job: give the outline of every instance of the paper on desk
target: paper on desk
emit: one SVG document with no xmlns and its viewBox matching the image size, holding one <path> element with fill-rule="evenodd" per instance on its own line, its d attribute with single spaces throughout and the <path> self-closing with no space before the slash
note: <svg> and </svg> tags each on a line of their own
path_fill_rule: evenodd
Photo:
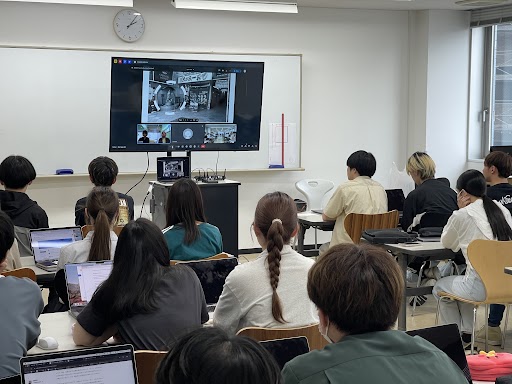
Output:
<svg viewBox="0 0 512 384">
<path fill-rule="evenodd" d="M 284 123 L 284 165 L 282 162 L 282 148 L 283 144 L 282 125 L 281 123 L 269 123 L 269 165 L 282 165 L 286 168 L 290 168 L 299 167 L 299 161 L 297 143 L 297 127 L 296 123 Z"/>
</svg>

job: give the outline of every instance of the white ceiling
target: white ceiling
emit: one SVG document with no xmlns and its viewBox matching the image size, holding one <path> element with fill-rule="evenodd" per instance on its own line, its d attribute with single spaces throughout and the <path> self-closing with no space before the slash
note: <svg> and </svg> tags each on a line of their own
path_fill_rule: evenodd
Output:
<svg viewBox="0 0 512 384">
<path fill-rule="evenodd" d="M 415 10 L 438 9 L 467 10 L 476 7 L 462 7 L 455 4 L 455 0 L 419 0 L 405 1 L 383 0 L 297 0 L 299 6 L 308 7 L 344 8 L 365 9 L 377 9 L 400 10 Z M 510 0 L 507 4 L 512 2 Z"/>
</svg>

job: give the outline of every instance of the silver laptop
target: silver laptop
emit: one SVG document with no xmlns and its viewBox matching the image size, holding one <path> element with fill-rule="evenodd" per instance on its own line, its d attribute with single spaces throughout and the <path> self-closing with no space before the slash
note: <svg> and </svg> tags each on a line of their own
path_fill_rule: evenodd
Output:
<svg viewBox="0 0 512 384">
<path fill-rule="evenodd" d="M 44 229 L 34 229 L 29 232 L 31 245 L 36 266 L 47 271 L 56 271 L 58 261 L 60 254 L 60 249 L 64 246 L 83 239 L 80 227 L 76 226 L 74 227 L 68 227 Z"/>
<path fill-rule="evenodd" d="M 70 351 L 32 355 L 21 358 L 20 363 L 22 384 L 45 384 L 108 383 L 138 384 L 133 347 L 129 345 L 116 345 L 118 346 L 101 347 L 90 349 L 81 349 Z"/>
<path fill-rule="evenodd" d="M 70 308 L 69 312 L 75 319 L 90 301 L 94 293 L 100 284 L 104 282 L 110 275 L 112 268 L 112 261 L 106 261 L 88 262 L 76 264 L 65 264 L 65 270 L 66 284 Z"/>
</svg>

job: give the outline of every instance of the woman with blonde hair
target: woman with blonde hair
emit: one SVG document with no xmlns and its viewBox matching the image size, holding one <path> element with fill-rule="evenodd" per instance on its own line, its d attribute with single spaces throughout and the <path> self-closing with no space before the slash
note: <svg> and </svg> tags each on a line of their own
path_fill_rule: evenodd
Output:
<svg viewBox="0 0 512 384">
<path fill-rule="evenodd" d="M 293 250 L 290 244 L 291 239 L 296 235 L 298 228 L 297 213 L 295 203 L 286 193 L 274 192 L 266 195 L 259 200 L 255 213 L 253 226 L 257 239 L 263 250 L 261 254 L 256 260 L 237 266 L 228 276 L 213 316 L 213 323 L 230 334 L 234 334 L 242 328 L 252 326 L 270 328 L 295 327 L 307 325 L 318 322 L 315 305 L 308 299 L 306 285 L 308 271 L 314 262 Z"/>
</svg>

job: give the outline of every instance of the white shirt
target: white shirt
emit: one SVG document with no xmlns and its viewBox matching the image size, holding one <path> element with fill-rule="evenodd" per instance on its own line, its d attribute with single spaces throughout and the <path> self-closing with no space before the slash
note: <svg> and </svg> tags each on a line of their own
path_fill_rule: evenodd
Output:
<svg viewBox="0 0 512 384">
<path fill-rule="evenodd" d="M 342 243 L 354 243 L 345 229 L 344 222 L 347 215 L 351 213 L 370 214 L 375 214 L 384 213 L 388 211 L 387 195 L 382 185 L 366 176 L 359 176 L 340 185 L 332 196 L 323 212 L 328 218 L 336 219 L 335 226 L 332 235 L 330 246 Z"/>
<path fill-rule="evenodd" d="M 90 231 L 83 240 L 72 243 L 61 248 L 60 253 L 59 262 L 58 260 L 57 270 L 63 269 L 65 264 L 70 263 L 82 263 L 88 261 L 92 242 L 92 238 L 94 231 Z M 113 259 L 117 243 L 118 238 L 116 234 L 112 231 L 110 231 L 111 249 L 111 259 Z"/>
<path fill-rule="evenodd" d="M 286 328 L 303 326 L 319 322 L 315 305 L 310 301 L 307 291 L 307 275 L 314 261 L 303 256 L 293 250 L 290 245 L 285 245 L 281 252 L 280 273 L 277 291 L 281 302 L 283 317 L 287 322 L 283 324 L 276 321 L 272 315 L 272 296 L 267 259 L 268 252 L 264 251 L 256 260 L 239 265 L 228 275 L 221 295 L 213 315 L 213 325 L 223 329 L 230 334 L 234 334 L 239 330 L 245 327 Z"/>
<path fill-rule="evenodd" d="M 470 243 L 474 240 L 480 239 L 489 240 L 495 240 L 493 233 L 483 206 L 483 200 L 479 199 L 465 207 L 453 212 L 443 230 L 441 238 L 441 242 L 443 246 L 456 252 L 461 250 L 466 260 L 467 267 L 466 276 L 470 275 L 473 269 L 468 259 L 467 253 L 467 249 Z M 512 218 L 510 212 L 502 205 L 495 201 L 494 202 L 502 211 L 508 224 L 512 227 Z"/>
</svg>

